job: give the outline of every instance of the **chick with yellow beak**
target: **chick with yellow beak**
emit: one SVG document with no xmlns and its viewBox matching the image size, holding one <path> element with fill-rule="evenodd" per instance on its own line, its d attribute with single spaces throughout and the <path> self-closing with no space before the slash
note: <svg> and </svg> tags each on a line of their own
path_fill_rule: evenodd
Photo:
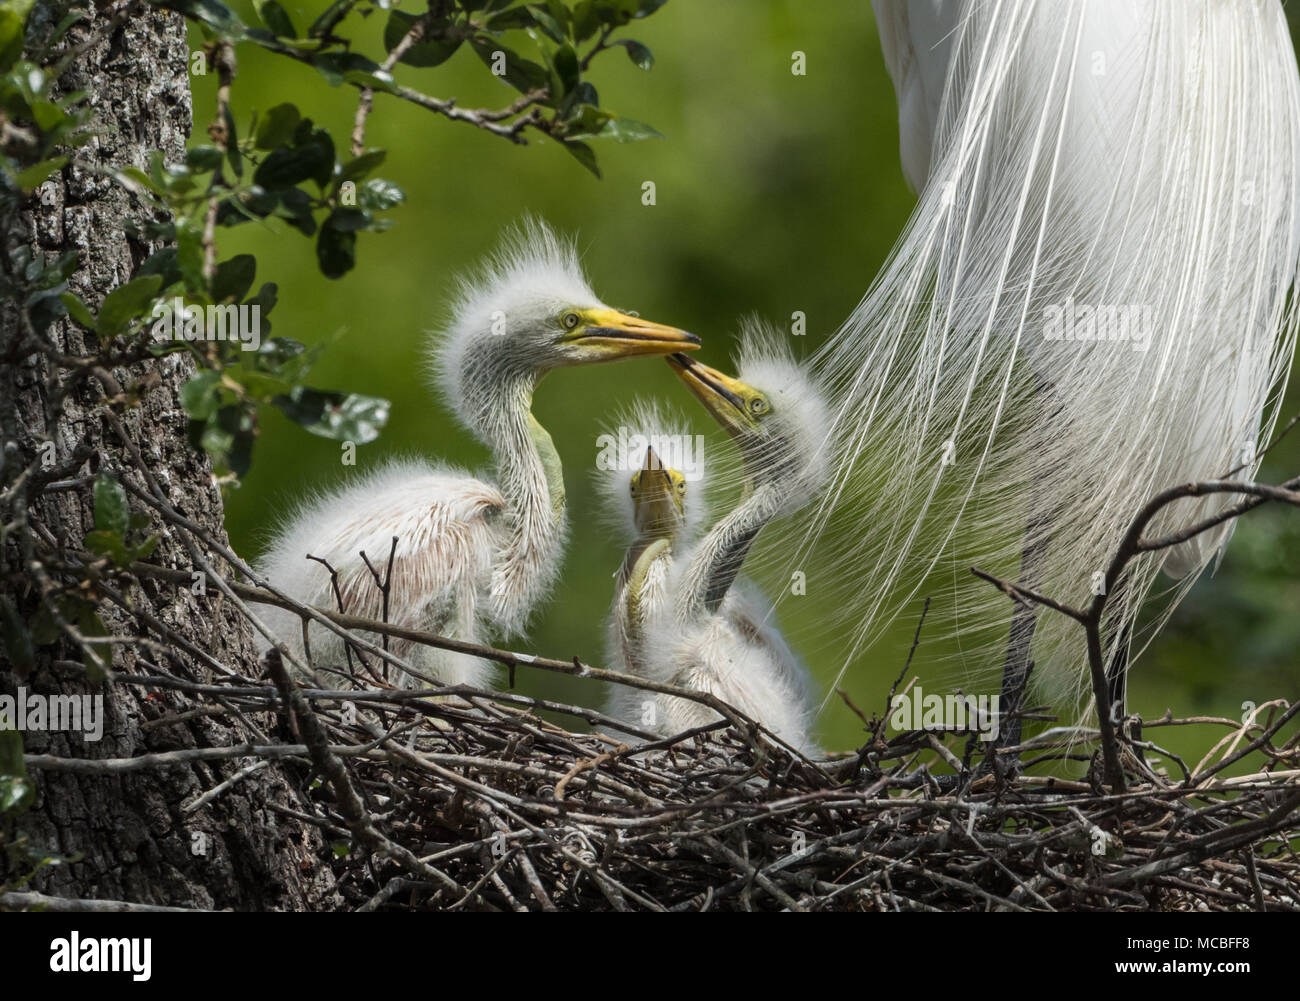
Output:
<svg viewBox="0 0 1300 1001">
<path fill-rule="evenodd" d="M 683 542 L 687 526 L 687 480 L 682 472 L 664 464 L 653 445 L 655 433 L 644 433 L 649 442 L 639 465 L 630 478 L 627 494 L 630 503 L 626 519 L 632 537 L 616 577 L 615 594 L 611 611 L 608 652 L 610 662 L 618 670 L 639 674 L 644 672 L 641 654 L 645 624 L 659 617 L 669 597 L 669 578 L 678 546 Z M 637 428 L 649 428 L 648 422 L 639 422 Z"/>
<path fill-rule="evenodd" d="M 306 555 L 327 561 L 334 571 L 345 612 L 481 644 L 522 633 L 532 610 L 554 585 L 567 534 L 563 471 L 552 438 L 530 411 L 539 380 L 553 369 L 696 349 L 700 338 L 675 327 L 654 323 L 604 305 L 589 287 L 572 246 L 539 223 L 526 222 L 478 274 L 464 279 L 450 308 L 450 323 L 434 340 L 432 355 L 440 394 L 462 423 L 492 451 L 496 469 L 495 483 L 428 461 L 398 461 L 307 503 L 284 522 L 258 568 L 274 587 L 306 604 L 334 608 L 337 602 L 329 570 Z M 494 666 L 475 657 L 394 641 L 389 648 L 415 669 L 389 679 L 405 685 L 436 683 L 489 685 Z M 314 626 L 310 646 L 316 665 L 307 665 L 299 617 L 277 611 L 268 617 L 277 641 L 286 644 L 301 667 L 340 667 L 344 650 L 333 634 Z M 386 565 L 395 538 L 389 593 L 377 588 L 362 553 L 375 567 Z"/>
<path fill-rule="evenodd" d="M 644 615 L 633 669 L 648 678 L 716 695 L 803 753 L 818 753 L 811 735 L 814 714 L 813 683 L 807 668 L 792 651 L 775 625 L 772 607 L 756 587 L 737 579 L 748 552 L 762 529 L 774 519 L 813 501 L 827 477 L 820 432 L 828 417 L 822 391 L 771 332 L 751 323 L 742 334 L 741 377 L 730 376 L 679 353 L 668 357 L 669 364 L 715 420 L 727 431 L 740 452 L 747 486 L 742 500 L 691 547 L 675 546 L 669 582 L 670 595 L 651 615 Z M 611 704 L 621 718 L 667 736 L 717 721 L 716 713 L 699 703 L 638 691 Z"/>
</svg>

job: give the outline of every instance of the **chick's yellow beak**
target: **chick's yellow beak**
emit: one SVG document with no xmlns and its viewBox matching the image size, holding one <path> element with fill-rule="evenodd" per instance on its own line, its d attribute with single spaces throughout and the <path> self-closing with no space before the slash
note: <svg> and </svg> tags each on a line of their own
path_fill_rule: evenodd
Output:
<svg viewBox="0 0 1300 1001">
<path fill-rule="evenodd" d="M 682 506 L 673 471 L 664 464 L 652 447 L 647 447 L 646 453 L 638 478 L 638 496 L 648 501 L 657 502 L 670 502 L 679 512 Z"/>
<path fill-rule="evenodd" d="M 747 401 L 757 393 L 750 385 L 682 354 L 671 354 L 666 360 L 680 378 L 714 418 L 729 432 L 751 428 L 756 424 L 749 412 Z"/>
<path fill-rule="evenodd" d="M 648 448 L 642 467 L 635 475 L 633 486 L 633 502 L 638 525 L 642 530 L 654 533 L 670 531 L 682 518 L 684 508 L 682 495 L 677 489 L 673 471 L 664 465 L 652 448 Z"/>
<path fill-rule="evenodd" d="M 698 349 L 701 339 L 693 333 L 626 314 L 610 309 L 585 310 L 581 315 L 582 323 L 564 340 L 579 349 L 585 361 L 598 362 L 645 355 L 661 355 Z"/>
</svg>

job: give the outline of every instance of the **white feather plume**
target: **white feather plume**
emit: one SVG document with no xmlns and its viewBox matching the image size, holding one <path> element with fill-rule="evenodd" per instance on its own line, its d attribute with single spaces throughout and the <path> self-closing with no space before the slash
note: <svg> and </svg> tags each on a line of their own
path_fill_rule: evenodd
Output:
<svg viewBox="0 0 1300 1001">
<path fill-rule="evenodd" d="M 887 60 L 900 95 L 905 171 L 921 189 L 919 204 L 881 274 L 814 362 L 833 393 L 834 484 L 803 539 L 844 583 L 841 607 L 855 634 L 844 664 L 848 667 L 922 587 L 944 601 L 968 652 L 973 642 L 1004 643 L 1011 602 L 968 574 L 973 565 L 1016 580 L 1026 541 L 1044 553 L 1033 587 L 1070 604 L 1085 605 L 1129 522 L 1154 493 L 1187 481 L 1256 472 L 1256 453 L 1273 429 L 1295 344 L 1297 315 L 1291 295 L 1300 261 L 1300 88 L 1286 21 L 1276 0 L 962 0 L 945 5 L 876 0 Z M 1227 528 L 1135 562 L 1104 626 L 1108 655 L 1125 637 L 1161 568 L 1179 580 L 1166 611 L 1228 540 Z M 1082 629 L 1059 615 L 1041 614 L 1034 644 L 1035 675 L 1058 697 L 1086 695 Z M 1232 499 L 1219 496 L 1172 505 L 1147 534 L 1169 533 L 1224 507 Z"/>
</svg>

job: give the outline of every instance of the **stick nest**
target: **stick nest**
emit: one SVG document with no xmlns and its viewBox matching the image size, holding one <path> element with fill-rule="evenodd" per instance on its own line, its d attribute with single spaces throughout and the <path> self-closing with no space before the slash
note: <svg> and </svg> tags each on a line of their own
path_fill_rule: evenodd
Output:
<svg viewBox="0 0 1300 1001">
<path fill-rule="evenodd" d="M 308 751 L 336 787 L 317 796 L 315 822 L 331 834 L 337 883 L 348 906 L 361 909 L 661 910 L 1300 910 L 1300 734 L 1282 738 L 1300 706 L 1266 702 L 1242 721 L 1209 718 L 1147 722 L 1146 730 L 1183 724 L 1204 732 L 1209 753 L 1193 768 L 1148 740 L 1124 741 L 1125 792 L 1107 791 L 1091 734 L 1039 738 L 1021 746 L 1029 770 L 1071 765 L 1081 781 L 1010 772 L 972 735 L 910 732 L 885 740 L 883 720 L 870 719 L 871 737 L 856 755 L 814 764 L 760 731 L 722 721 L 708 731 L 651 743 L 566 731 L 507 695 L 432 699 L 431 692 L 375 691 L 348 694 L 289 691 L 295 712 L 313 715 Z"/>
</svg>

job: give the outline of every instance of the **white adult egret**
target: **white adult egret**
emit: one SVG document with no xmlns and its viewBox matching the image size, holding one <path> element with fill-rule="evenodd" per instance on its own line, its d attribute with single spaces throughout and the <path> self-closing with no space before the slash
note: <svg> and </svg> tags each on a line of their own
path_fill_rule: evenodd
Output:
<svg viewBox="0 0 1300 1001">
<path fill-rule="evenodd" d="M 738 379 L 677 354 L 668 359 L 678 374 L 732 438 L 740 451 L 746 484 L 746 495 L 691 548 L 681 553 L 675 543 L 644 548 L 628 579 L 634 584 L 639 568 L 655 573 L 655 588 L 666 586 L 668 597 L 656 596 L 649 617 L 646 606 L 627 610 L 628 618 L 639 616 L 627 668 L 646 677 L 712 694 L 759 721 L 788 743 L 810 754 L 817 751 L 810 734 L 814 705 L 811 676 L 771 621 L 772 609 L 757 589 L 736 580 L 751 545 L 768 522 L 812 502 L 828 471 L 820 440 L 827 414 L 819 388 L 775 338 L 751 326 L 743 335 Z M 680 698 L 617 690 L 610 705 L 611 714 L 667 735 L 717 721 L 716 713 L 704 706 Z M 643 471 L 638 496 L 646 516 L 680 526 L 683 520 L 660 498 L 667 487 L 671 498 L 677 489 L 671 472 L 659 478 L 657 495 Z M 644 590 L 624 589 L 624 598 L 643 599 Z"/>
<path fill-rule="evenodd" d="M 1101 586 L 1112 591 L 1101 633 L 1108 662 L 1144 644 L 1228 538 L 1227 528 L 1132 562 L 1124 580 L 1106 580 L 1106 567 L 1131 519 L 1154 493 L 1186 481 L 1255 472 L 1257 443 L 1271 434 L 1295 345 L 1298 312 L 1291 296 L 1300 267 L 1300 84 L 1285 18 L 1276 0 L 1061 0 L 1049 4 L 1015 0 L 874 0 L 887 62 L 898 92 L 904 168 L 920 200 L 891 257 L 855 311 L 814 360 L 834 399 L 835 484 L 806 538 L 832 544 L 854 637 L 846 666 L 922 588 L 949 602 L 943 612 L 967 656 L 1006 640 L 1011 603 L 968 573 L 974 565 L 1079 606 Z M 1091 696 L 1081 628 L 1061 615 L 1044 615 L 1031 637 L 1035 674 L 1054 700 Z M 1230 498 L 1217 496 L 1166 507 L 1147 534 L 1175 532 L 1220 509 Z M 1177 581 L 1163 611 L 1132 636 L 1136 615 L 1162 568 Z M 1028 666 L 1032 627 L 1021 620 L 1013 637 L 1008 680 Z"/>
<path fill-rule="evenodd" d="M 528 222 L 506 238 L 500 251 L 479 273 L 462 281 L 447 330 L 434 339 L 432 353 L 441 392 L 463 422 L 494 454 L 496 484 L 457 470 L 420 461 L 393 463 L 358 481 L 305 502 L 281 525 L 259 567 L 273 584 L 303 603 L 332 608 L 336 603 L 328 570 L 307 555 L 327 560 L 336 571 L 343 608 L 350 613 L 377 619 L 384 611 L 381 592 L 360 554 L 364 552 L 382 577 L 393 540 L 397 539 L 387 611 L 389 622 L 464 640 L 521 633 L 531 610 L 554 582 L 566 535 L 565 494 L 560 458 L 550 436 L 530 412 L 534 391 L 540 379 L 551 369 L 694 349 L 700 342 L 695 335 L 615 311 L 600 302 L 585 280 L 575 250 L 540 223 Z M 397 642 L 391 649 L 442 682 L 484 685 L 491 666 L 473 657 Z M 296 651 L 303 650 L 299 617 L 277 610 L 268 617 L 279 639 Z M 312 626 L 313 658 L 343 656 L 332 632 Z"/>
</svg>

